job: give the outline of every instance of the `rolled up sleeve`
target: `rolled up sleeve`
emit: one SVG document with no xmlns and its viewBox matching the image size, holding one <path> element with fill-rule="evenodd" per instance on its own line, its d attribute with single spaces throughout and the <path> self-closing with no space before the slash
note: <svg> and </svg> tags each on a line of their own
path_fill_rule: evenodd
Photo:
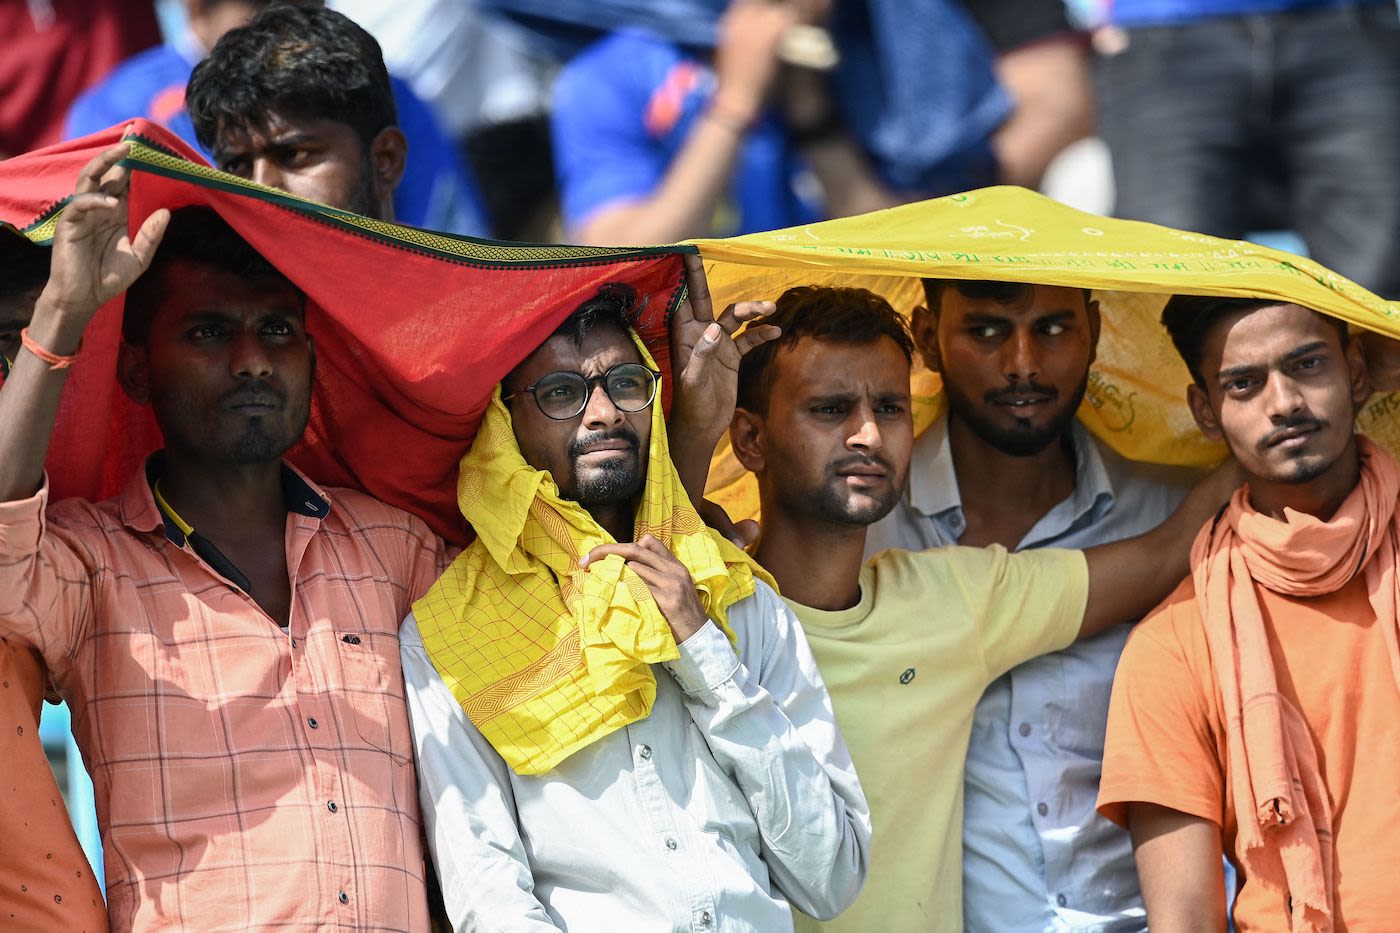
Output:
<svg viewBox="0 0 1400 933">
<path fill-rule="evenodd" d="M 0 635 L 38 650 L 51 670 L 65 669 L 84 631 L 91 626 L 93 569 L 89 557 L 77 543 L 51 529 L 46 515 L 48 488 L 47 477 L 38 492 L 29 498 L 0 503 Z"/>
</svg>

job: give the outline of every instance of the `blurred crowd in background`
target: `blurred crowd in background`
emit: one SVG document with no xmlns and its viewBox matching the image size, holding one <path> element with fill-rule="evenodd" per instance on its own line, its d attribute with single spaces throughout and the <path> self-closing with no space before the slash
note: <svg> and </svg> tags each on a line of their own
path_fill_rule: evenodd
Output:
<svg viewBox="0 0 1400 933">
<path fill-rule="evenodd" d="M 657 243 L 778 228 L 999 183 L 1032 187 L 1079 207 L 1233 238 L 1289 230 L 1281 245 L 1303 252 L 1389 298 L 1400 295 L 1400 27 L 1394 0 L 397 0 L 331 0 L 377 39 L 393 77 L 400 125 L 409 139 L 409 162 L 395 205 L 399 221 L 451 232 L 504 239 L 617 244 Z M 203 152 L 184 106 L 185 82 L 209 48 L 268 4 L 246 0 L 18 0 L 0 5 L 0 155 L 12 155 L 141 116 L 169 127 Z"/>
</svg>

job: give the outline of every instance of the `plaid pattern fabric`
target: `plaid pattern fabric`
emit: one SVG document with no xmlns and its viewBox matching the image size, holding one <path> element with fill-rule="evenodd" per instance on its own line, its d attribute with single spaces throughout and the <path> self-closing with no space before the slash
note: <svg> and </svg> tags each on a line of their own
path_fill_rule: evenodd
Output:
<svg viewBox="0 0 1400 933">
<path fill-rule="evenodd" d="M 580 568 L 580 558 L 612 538 L 580 504 L 561 498 L 551 477 L 529 465 L 522 455 L 498 386 L 461 470 L 458 488 L 460 508 L 479 535 L 413 609 L 428 654 L 468 716 L 510 767 L 520 774 L 543 774 L 580 749 L 650 713 L 657 692 L 652 665 L 679 657 L 676 642 L 648 587 L 617 555 Z M 705 527 L 689 502 L 671 461 L 661 406 L 653 404 L 645 486 L 635 518 L 635 538 L 651 533 L 689 570 L 707 614 L 733 640 L 727 622 L 727 608 L 754 593 L 754 577 L 772 581 L 745 553 Z M 646 364 L 654 365 L 641 340 L 632 335 Z"/>
<path fill-rule="evenodd" d="M 27 500 L 0 504 L 0 633 L 38 648 L 73 711 L 75 734 L 93 779 L 104 848 L 112 930 L 162 928 L 206 931 L 327 927 L 418 931 L 428 927 L 420 821 L 398 645 L 398 628 L 414 597 L 426 591 L 443 565 L 441 543 L 420 520 L 350 490 L 322 491 L 288 468 L 284 477 L 289 513 L 284 545 L 294 586 L 289 630 L 283 630 L 253 602 L 166 532 L 146 476 L 137 473 L 120 497 L 97 504 L 69 499 L 46 512 L 47 486 Z"/>
</svg>

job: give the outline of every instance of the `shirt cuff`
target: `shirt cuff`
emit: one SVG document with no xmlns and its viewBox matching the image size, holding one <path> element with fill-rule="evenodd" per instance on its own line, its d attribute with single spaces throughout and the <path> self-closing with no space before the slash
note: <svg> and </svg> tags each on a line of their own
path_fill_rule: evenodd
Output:
<svg viewBox="0 0 1400 933">
<path fill-rule="evenodd" d="M 44 511 L 47 505 L 49 487 L 46 473 L 39 489 L 33 496 L 0 503 L 0 554 L 31 554 L 38 551 L 44 530 Z"/>
<path fill-rule="evenodd" d="M 679 645 L 680 658 L 663 664 L 688 696 L 704 699 L 712 696 L 717 688 L 732 680 L 741 665 L 738 657 L 729 641 L 712 619 Z"/>
</svg>

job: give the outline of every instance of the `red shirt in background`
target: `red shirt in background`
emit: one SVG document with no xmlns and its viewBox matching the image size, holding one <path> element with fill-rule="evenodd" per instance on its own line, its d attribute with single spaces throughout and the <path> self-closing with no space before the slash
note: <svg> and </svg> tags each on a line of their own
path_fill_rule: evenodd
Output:
<svg viewBox="0 0 1400 933">
<path fill-rule="evenodd" d="M 16 155 L 60 140 L 63 120 L 73 99 L 125 59 L 162 41 L 152 0 L 11 0 L 0 4 L 0 158 Z"/>
</svg>

